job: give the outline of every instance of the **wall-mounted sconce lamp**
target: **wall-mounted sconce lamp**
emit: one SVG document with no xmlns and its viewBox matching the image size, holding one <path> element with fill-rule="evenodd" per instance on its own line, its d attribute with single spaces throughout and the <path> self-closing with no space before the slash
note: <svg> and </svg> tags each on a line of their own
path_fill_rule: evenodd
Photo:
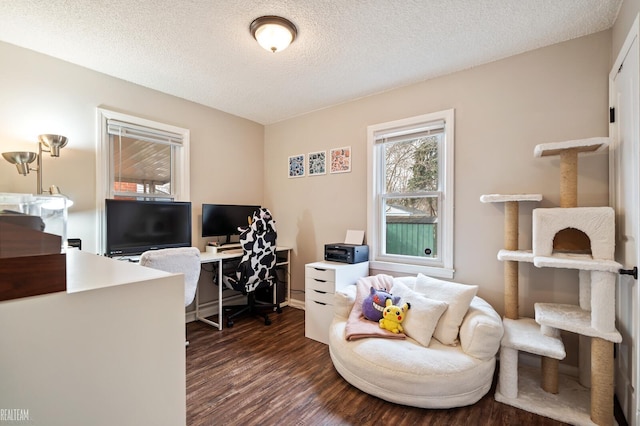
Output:
<svg viewBox="0 0 640 426">
<path fill-rule="evenodd" d="M 53 157 L 59 157 L 60 153 L 60 149 L 66 146 L 68 142 L 67 137 L 59 135 L 48 134 L 38 135 L 38 153 L 32 152 L 6 152 L 2 154 L 6 161 L 16 165 L 18 172 L 25 177 L 31 171 L 37 171 L 37 194 L 42 194 L 46 191 L 42 191 L 42 153 L 47 152 Z M 31 168 L 30 165 L 34 160 L 38 160 L 36 168 Z M 51 189 L 45 192 L 55 195 L 53 190 Z M 57 192 L 60 193 L 55 186 Z"/>
</svg>

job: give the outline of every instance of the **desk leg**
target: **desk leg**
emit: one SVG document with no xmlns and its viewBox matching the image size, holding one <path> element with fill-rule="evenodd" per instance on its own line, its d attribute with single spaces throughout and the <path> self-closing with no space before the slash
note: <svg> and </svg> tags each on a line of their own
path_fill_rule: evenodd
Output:
<svg viewBox="0 0 640 426">
<path fill-rule="evenodd" d="M 220 259 L 216 261 L 218 265 L 218 287 L 219 291 L 218 306 L 219 317 L 218 322 L 211 321 L 204 317 L 201 317 L 199 313 L 199 305 L 200 307 L 199 298 L 199 291 L 197 287 L 196 292 L 196 319 L 207 324 L 218 328 L 218 330 L 222 330 L 222 267 L 222 260 Z"/>
<path fill-rule="evenodd" d="M 222 261 L 221 258 L 218 262 L 218 287 L 219 291 L 218 298 L 218 329 L 222 331 L 223 315 L 223 303 L 222 299 L 223 289 L 223 268 Z"/>
</svg>

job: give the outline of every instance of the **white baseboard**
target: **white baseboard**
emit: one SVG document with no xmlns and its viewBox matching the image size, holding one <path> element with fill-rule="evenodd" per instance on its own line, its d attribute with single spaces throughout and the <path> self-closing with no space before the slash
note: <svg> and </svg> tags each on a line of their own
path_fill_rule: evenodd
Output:
<svg viewBox="0 0 640 426">
<path fill-rule="evenodd" d="M 305 305 L 304 301 L 300 301 L 296 299 L 290 299 L 288 305 L 294 308 L 305 310 Z"/>
</svg>

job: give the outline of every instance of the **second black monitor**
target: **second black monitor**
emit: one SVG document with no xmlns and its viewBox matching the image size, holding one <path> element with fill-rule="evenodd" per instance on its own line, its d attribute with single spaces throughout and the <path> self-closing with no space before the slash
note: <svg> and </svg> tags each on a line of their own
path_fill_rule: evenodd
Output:
<svg viewBox="0 0 640 426">
<path fill-rule="evenodd" d="M 239 228 L 248 226 L 248 220 L 260 206 L 258 205 L 239 205 L 217 204 L 202 204 L 202 237 L 215 237 L 226 236 L 228 244 L 231 235 L 240 235 Z"/>
</svg>

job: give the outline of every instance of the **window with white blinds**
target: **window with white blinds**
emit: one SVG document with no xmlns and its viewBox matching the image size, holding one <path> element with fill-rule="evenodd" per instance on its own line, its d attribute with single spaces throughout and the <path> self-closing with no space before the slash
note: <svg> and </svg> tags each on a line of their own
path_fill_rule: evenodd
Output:
<svg viewBox="0 0 640 426">
<path fill-rule="evenodd" d="M 176 197 L 174 184 L 175 176 L 175 158 L 177 149 L 182 146 L 182 135 L 117 120 L 107 120 L 107 132 L 109 136 L 109 150 L 112 161 L 110 177 L 113 198 L 164 199 L 172 200 Z"/>
<path fill-rule="evenodd" d="M 185 199 L 185 194 L 181 193 L 184 186 L 183 181 L 186 177 L 183 160 L 186 156 L 185 143 L 189 135 L 188 130 L 117 113 L 114 118 L 103 115 L 104 125 L 104 146 L 109 162 L 105 167 L 107 181 L 105 198 L 161 199 L 172 200 Z M 110 112 L 109 116 L 113 116 L 116 113 Z"/>
<path fill-rule="evenodd" d="M 368 127 L 369 175 L 368 208 L 368 240 L 371 247 L 373 269 L 401 272 L 421 272 L 446 277 L 452 276 L 453 270 L 453 109 L 441 112 L 424 115 Z"/>
</svg>

